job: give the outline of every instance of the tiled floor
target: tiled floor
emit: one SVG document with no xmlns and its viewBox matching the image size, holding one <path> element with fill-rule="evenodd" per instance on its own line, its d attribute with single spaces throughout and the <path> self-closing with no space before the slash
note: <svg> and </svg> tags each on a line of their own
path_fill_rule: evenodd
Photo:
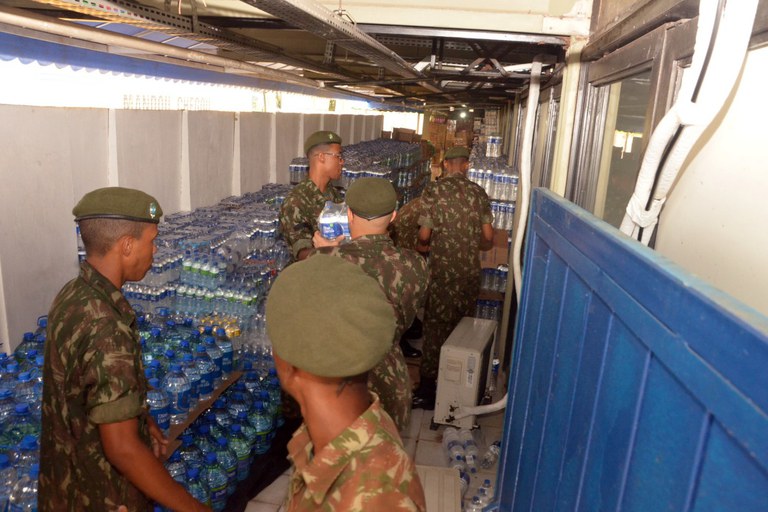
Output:
<svg viewBox="0 0 768 512">
<path fill-rule="evenodd" d="M 433 411 L 426 411 L 417 409 L 412 412 L 411 424 L 400 434 L 405 448 L 418 466 L 448 467 L 448 458 L 442 446 L 442 438 L 445 426 L 432 424 Z M 245 512 L 279 512 L 286 494 L 291 469 L 251 500 Z M 501 439 L 504 416 L 503 410 L 477 418 L 477 427 L 473 432 L 481 457 L 490 444 Z M 478 466 L 478 472 L 471 474 L 471 481 L 464 495 L 464 504 L 468 503 L 485 479 L 489 479 L 495 488 L 498 464 L 496 464 L 489 470 L 481 470 Z M 418 383 L 418 359 L 408 361 L 410 374 L 415 387 Z M 421 348 L 421 340 L 411 343 L 416 348 Z M 430 509 L 426 512 L 445 512 Z"/>
</svg>

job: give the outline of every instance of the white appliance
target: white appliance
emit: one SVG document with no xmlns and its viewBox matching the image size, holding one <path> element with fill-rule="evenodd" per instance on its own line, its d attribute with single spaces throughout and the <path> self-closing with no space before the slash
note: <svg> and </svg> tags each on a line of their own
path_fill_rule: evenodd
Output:
<svg viewBox="0 0 768 512">
<path fill-rule="evenodd" d="M 497 325 L 497 321 L 470 317 L 464 317 L 450 335 L 442 347 L 440 355 L 435 407 L 433 422 L 443 424 L 471 428 L 474 424 L 476 416 L 472 415 L 456 421 L 453 414 L 460 406 L 478 406 L 491 379 L 491 368 Z"/>
</svg>

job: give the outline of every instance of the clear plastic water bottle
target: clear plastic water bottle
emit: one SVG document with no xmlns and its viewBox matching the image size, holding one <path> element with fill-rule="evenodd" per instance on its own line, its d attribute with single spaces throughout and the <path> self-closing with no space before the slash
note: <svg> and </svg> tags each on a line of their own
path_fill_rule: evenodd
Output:
<svg viewBox="0 0 768 512">
<path fill-rule="evenodd" d="M 224 437 L 218 437 L 217 442 L 218 447 L 215 452 L 220 465 L 225 471 L 228 477 L 227 492 L 228 497 L 234 493 L 237 483 L 237 467 L 238 461 L 237 456 L 230 446 L 228 440 Z"/>
<path fill-rule="evenodd" d="M 256 371 L 247 367 L 251 366 L 251 361 L 245 361 L 244 370 L 244 374 L 242 378 L 242 381 L 245 387 L 252 397 L 257 398 L 261 390 L 261 382 Z"/>
<path fill-rule="evenodd" d="M 241 431 L 241 425 L 237 423 L 233 423 L 230 427 L 231 432 L 229 438 L 229 443 L 232 450 L 235 454 L 237 458 L 237 464 L 236 475 L 237 481 L 242 481 L 246 479 L 250 473 L 251 453 L 251 448 L 247 440 Z"/>
<path fill-rule="evenodd" d="M 218 347 L 222 353 L 222 368 L 223 378 L 228 378 L 232 371 L 234 366 L 234 347 L 224 328 L 218 328 L 216 331 L 216 335 L 215 340 Z"/>
<path fill-rule="evenodd" d="M 18 376 L 15 393 L 15 399 L 17 403 L 24 403 L 28 404 L 30 413 L 39 422 L 41 415 L 41 396 L 38 395 L 35 388 L 35 384 L 30 373 L 28 372 L 21 372 Z"/>
<path fill-rule="evenodd" d="M 185 487 L 192 497 L 204 504 L 209 505 L 210 493 L 206 482 L 200 478 L 200 468 L 193 467 L 187 470 Z"/>
<path fill-rule="evenodd" d="M 269 378 L 267 389 L 274 419 L 275 429 L 284 425 L 285 421 L 282 412 L 282 401 L 280 384 L 275 370 L 275 375 Z M 274 369 L 274 368 L 270 370 L 270 375 Z"/>
<path fill-rule="evenodd" d="M 447 427 L 443 433 L 442 444 L 448 458 L 450 459 L 454 459 L 459 456 L 464 457 L 464 452 L 463 445 L 459 436 L 459 431 L 453 427 Z"/>
<path fill-rule="evenodd" d="M 17 448 L 13 452 L 11 459 L 19 474 L 28 474 L 31 468 L 35 464 L 39 464 L 39 448 L 38 437 L 34 435 L 26 435 L 19 444 Z"/>
<path fill-rule="evenodd" d="M 29 349 L 36 348 L 36 345 L 34 340 L 35 334 L 32 332 L 25 332 L 22 337 L 22 342 L 18 345 L 14 351 L 14 358 L 18 365 L 26 359 L 26 353 Z"/>
<path fill-rule="evenodd" d="M 479 456 L 479 452 L 472 433 L 469 429 L 459 429 L 459 437 L 462 443 L 465 455 L 465 460 L 468 468 L 471 473 L 475 473 L 477 470 L 477 465 Z"/>
<path fill-rule="evenodd" d="M 29 408 L 27 403 L 17 403 L 14 410 L 14 415 L 11 421 L 10 427 L 8 430 L 8 440 L 12 446 L 18 445 L 26 435 L 39 435 L 39 423 L 35 421 L 30 413 Z"/>
<path fill-rule="evenodd" d="M 482 469 L 489 469 L 495 464 L 499 457 L 500 453 L 500 441 L 496 441 L 489 446 L 482 459 L 480 465 Z"/>
<path fill-rule="evenodd" d="M 272 420 L 268 415 L 261 400 L 254 403 L 254 411 L 250 418 L 250 421 L 256 431 L 256 441 L 253 448 L 254 454 L 263 454 L 267 452 L 271 445 Z"/>
<path fill-rule="evenodd" d="M 193 468 L 202 469 L 204 465 L 205 461 L 204 455 L 201 449 L 197 445 L 192 434 L 183 434 L 181 437 L 182 444 L 178 450 L 183 461 L 184 461 L 188 468 Z"/>
<path fill-rule="evenodd" d="M 207 353 L 206 348 L 203 344 L 199 344 L 196 350 L 195 359 L 201 378 L 199 389 L 200 401 L 211 399 L 214 388 L 215 382 L 215 365 Z"/>
<path fill-rule="evenodd" d="M 150 388 L 147 392 L 147 397 L 146 401 L 150 414 L 159 428 L 166 434 L 170 427 L 170 406 L 168 398 L 166 394 L 161 388 L 160 381 L 156 378 L 150 378 L 149 381 Z"/>
<path fill-rule="evenodd" d="M 480 498 L 481 503 L 483 507 L 487 506 L 493 500 L 494 494 L 494 490 L 492 485 L 490 479 L 485 479 L 481 485 L 478 489 L 478 495 Z"/>
<path fill-rule="evenodd" d="M 19 369 L 18 363 L 14 362 L 9 362 L 6 366 L 4 371 L 0 380 L 0 389 L 8 389 L 14 392 L 16 385 L 18 379 Z"/>
<path fill-rule="evenodd" d="M 9 511 L 14 512 L 36 512 L 37 508 L 37 496 L 38 486 L 39 466 L 36 464 L 31 468 L 29 473 L 22 476 L 15 484 L 9 498 Z"/>
<path fill-rule="evenodd" d="M 18 479 L 17 469 L 12 465 L 8 457 L 5 453 L 0 453 L 0 510 L 5 511 L 7 508 L 9 498 L 13 488 Z"/>
<path fill-rule="evenodd" d="M 228 414 L 229 414 L 232 420 L 236 419 L 240 412 L 249 412 L 253 404 L 246 401 L 244 392 L 238 391 L 229 394 L 227 405 Z"/>
<path fill-rule="evenodd" d="M 168 397 L 169 403 L 169 413 L 171 425 L 180 424 L 187 420 L 189 409 L 189 398 L 191 386 L 189 380 L 181 370 L 181 365 L 177 363 L 172 363 L 169 371 L 162 382 L 161 387 Z"/>
<path fill-rule="evenodd" d="M 16 403 L 13 397 L 13 391 L 9 389 L 0 389 L 0 433 L 5 431 L 8 424 L 9 424 L 14 413 Z"/>
<path fill-rule="evenodd" d="M 253 458 L 253 449 L 255 445 L 257 437 L 257 432 L 255 428 L 248 420 L 248 414 L 244 411 L 239 412 L 234 424 L 239 424 L 241 428 L 241 432 L 246 439 L 248 443 L 250 449 L 252 453 L 251 458 Z"/>
<path fill-rule="evenodd" d="M 219 512 L 223 511 L 226 505 L 227 497 L 227 493 L 228 477 L 226 472 L 218 462 L 216 452 L 211 452 L 206 455 L 206 464 L 203 472 L 204 476 L 203 480 L 208 483 L 209 491 L 209 502 L 211 507 L 215 512 Z"/>
<path fill-rule="evenodd" d="M 206 458 L 209 453 L 215 453 L 216 445 L 210 434 L 210 424 L 204 423 L 198 427 L 198 434 L 194 442 Z"/>
<path fill-rule="evenodd" d="M 200 388 L 201 376 L 199 370 L 192 354 L 190 353 L 184 353 L 182 360 L 182 371 L 187 377 L 190 383 L 190 411 L 197 404 L 200 398 Z"/>
<path fill-rule="evenodd" d="M 222 376 L 223 354 L 220 348 L 216 344 L 213 336 L 206 336 L 204 339 L 205 348 L 207 353 L 215 365 L 214 381 L 214 385 L 216 385 L 222 381 Z"/>
<path fill-rule="evenodd" d="M 482 512 L 483 508 L 479 496 L 474 495 L 467 505 L 464 512 Z"/>
<path fill-rule="evenodd" d="M 466 471 L 462 471 L 459 473 L 460 481 L 460 488 L 462 499 L 467 492 L 471 479 L 471 478 Z"/>
<path fill-rule="evenodd" d="M 178 450 L 173 452 L 164 464 L 165 468 L 173 479 L 183 485 L 184 485 L 187 471 L 187 467 Z"/>
</svg>

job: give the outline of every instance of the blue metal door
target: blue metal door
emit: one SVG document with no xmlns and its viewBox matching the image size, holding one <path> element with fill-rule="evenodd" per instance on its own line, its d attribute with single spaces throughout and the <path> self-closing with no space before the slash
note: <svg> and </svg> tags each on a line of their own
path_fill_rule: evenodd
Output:
<svg viewBox="0 0 768 512">
<path fill-rule="evenodd" d="M 708 285 L 583 210 L 541 188 L 533 193 L 525 260 L 522 298 L 518 320 L 498 483 L 498 506 L 502 511 L 768 511 L 768 319 Z"/>
</svg>

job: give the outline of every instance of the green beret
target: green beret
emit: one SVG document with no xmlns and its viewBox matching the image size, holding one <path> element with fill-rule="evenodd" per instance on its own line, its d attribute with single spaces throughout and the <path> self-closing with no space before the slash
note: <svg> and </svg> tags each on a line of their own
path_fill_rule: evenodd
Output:
<svg viewBox="0 0 768 512">
<path fill-rule="evenodd" d="M 325 144 L 342 144 L 342 140 L 340 136 L 334 132 L 330 131 L 317 131 L 307 138 L 304 145 L 304 150 L 305 154 L 309 153 L 310 149 L 318 145 Z"/>
<path fill-rule="evenodd" d="M 279 274 L 271 288 L 266 303 L 267 332 L 275 354 L 290 364 L 307 372 L 321 377 L 347 377 L 362 374 L 377 365 L 392 348 L 395 325 L 394 309 L 376 280 L 364 272 L 359 266 L 335 256 L 319 254 L 289 266 Z"/>
<path fill-rule="evenodd" d="M 446 151 L 444 158 L 446 160 L 457 158 L 469 158 L 469 151 L 467 147 L 461 146 L 454 146 Z"/>
<path fill-rule="evenodd" d="M 111 218 L 153 223 L 157 224 L 163 214 L 162 209 L 155 198 L 139 190 L 120 187 L 107 187 L 94 190 L 85 194 L 72 211 L 76 221 L 94 218 Z"/>
<path fill-rule="evenodd" d="M 373 219 L 385 215 L 394 211 L 397 205 L 397 195 L 394 188 L 389 180 L 383 178 L 365 177 L 353 181 L 346 193 L 345 200 L 348 208 L 352 210 L 354 214 L 367 219 Z"/>
</svg>

